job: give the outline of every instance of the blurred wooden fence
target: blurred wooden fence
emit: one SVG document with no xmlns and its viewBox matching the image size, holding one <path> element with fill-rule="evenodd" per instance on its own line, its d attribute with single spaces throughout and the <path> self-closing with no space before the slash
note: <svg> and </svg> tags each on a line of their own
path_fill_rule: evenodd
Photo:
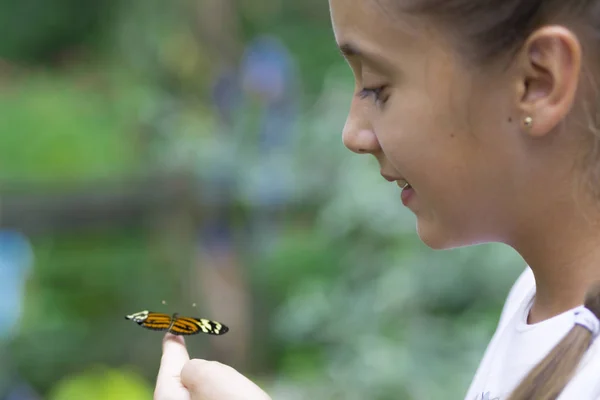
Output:
<svg viewBox="0 0 600 400">
<path fill-rule="evenodd" d="M 199 217 L 198 213 L 202 208 L 197 196 L 198 186 L 192 177 L 180 174 L 124 180 L 120 182 L 96 182 L 75 186 L 61 187 L 54 185 L 49 186 L 2 185 L 0 192 L 0 227 L 17 229 L 29 235 L 38 235 L 53 231 L 91 229 L 96 227 L 125 225 L 132 226 L 143 224 L 150 218 L 174 212 L 188 214 L 191 219 Z"/>
</svg>

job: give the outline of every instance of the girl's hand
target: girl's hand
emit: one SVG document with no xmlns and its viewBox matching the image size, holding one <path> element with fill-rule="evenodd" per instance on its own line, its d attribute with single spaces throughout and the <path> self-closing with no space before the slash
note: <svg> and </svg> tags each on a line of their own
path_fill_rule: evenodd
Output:
<svg viewBox="0 0 600 400">
<path fill-rule="evenodd" d="M 198 359 L 190 360 L 183 337 L 167 334 L 163 341 L 163 352 L 153 400 L 271 400 L 269 396 L 255 384 L 232 368 L 217 362 Z"/>
</svg>

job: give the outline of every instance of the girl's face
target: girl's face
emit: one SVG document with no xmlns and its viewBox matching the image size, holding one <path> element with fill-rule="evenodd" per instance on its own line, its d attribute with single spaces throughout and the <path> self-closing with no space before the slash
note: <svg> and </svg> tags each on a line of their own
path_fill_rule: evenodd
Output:
<svg viewBox="0 0 600 400">
<path fill-rule="evenodd" d="M 431 27 L 410 17 L 386 13 L 375 0 L 330 0 L 332 22 L 337 43 L 352 69 L 355 77 L 355 92 L 343 132 L 343 143 L 351 150 L 358 153 L 369 153 L 377 158 L 383 175 L 390 179 L 408 182 L 412 188 L 404 193 L 403 199 L 416 216 L 418 235 L 430 247 L 439 249 L 505 239 L 524 216 L 526 207 L 519 198 L 526 195 L 533 175 L 538 169 L 527 157 L 528 144 L 522 133 L 522 115 L 517 108 L 517 82 L 510 69 L 472 67 L 458 56 L 449 40 Z"/>
</svg>

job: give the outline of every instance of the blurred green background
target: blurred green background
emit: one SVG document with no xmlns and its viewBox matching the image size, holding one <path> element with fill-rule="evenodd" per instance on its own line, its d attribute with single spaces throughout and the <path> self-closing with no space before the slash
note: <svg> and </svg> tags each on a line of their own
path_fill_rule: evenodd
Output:
<svg viewBox="0 0 600 400">
<path fill-rule="evenodd" d="M 414 217 L 400 205 L 398 187 L 381 179 L 375 160 L 352 154 L 343 147 L 340 134 L 353 90 L 351 71 L 336 51 L 326 1 L 240 0 L 108 0 L 92 2 L 73 0 L 0 0 L 0 400 L 151 399 L 160 357 L 162 334 L 140 328 L 122 316 L 145 309 L 217 319 L 232 328 L 224 337 L 193 336 L 186 340 L 192 356 L 220 360 L 254 379 L 276 399 L 462 399 L 496 324 L 505 295 L 524 265 L 512 250 L 494 244 L 437 253 L 425 247 L 416 237 Z"/>
</svg>

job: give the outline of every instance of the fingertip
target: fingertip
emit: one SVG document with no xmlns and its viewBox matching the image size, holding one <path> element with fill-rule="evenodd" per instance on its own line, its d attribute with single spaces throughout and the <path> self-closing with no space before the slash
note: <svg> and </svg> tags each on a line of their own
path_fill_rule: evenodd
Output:
<svg viewBox="0 0 600 400">
<path fill-rule="evenodd" d="M 167 346 L 171 343 L 176 343 L 179 345 L 185 346 L 185 341 L 183 337 L 179 335 L 175 335 L 169 332 L 167 332 L 163 339 L 162 344 L 163 342 L 163 351 L 165 350 L 165 346 Z"/>
<path fill-rule="evenodd" d="M 163 349 L 163 359 L 167 359 L 170 361 L 175 361 L 182 368 L 184 363 L 189 360 L 189 356 L 185 342 L 184 338 L 182 336 L 174 335 L 168 332 L 163 339 L 162 347 Z"/>
<path fill-rule="evenodd" d="M 184 365 L 189 359 L 189 355 L 183 338 L 179 336 L 168 333 L 163 339 L 163 354 L 162 354 L 159 372 L 159 379 L 164 376 L 171 377 L 176 377 L 178 378 Z"/>
</svg>

